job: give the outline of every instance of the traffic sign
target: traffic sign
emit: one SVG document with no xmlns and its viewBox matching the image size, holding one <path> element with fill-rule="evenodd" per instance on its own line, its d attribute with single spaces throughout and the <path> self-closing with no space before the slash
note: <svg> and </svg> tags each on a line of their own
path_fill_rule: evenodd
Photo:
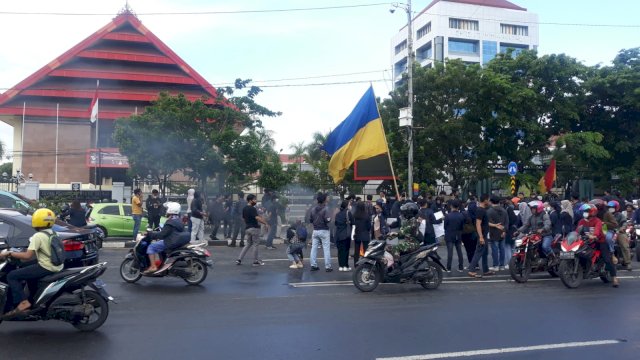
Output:
<svg viewBox="0 0 640 360">
<path fill-rule="evenodd" d="M 514 176 L 516 175 L 518 171 L 518 167 L 516 162 L 510 162 L 508 165 L 508 173 L 510 176 Z"/>
<path fill-rule="evenodd" d="M 512 196 L 515 196 L 516 194 L 516 180 L 515 176 L 511 176 L 511 181 L 510 186 L 511 184 L 511 190 Z"/>
</svg>

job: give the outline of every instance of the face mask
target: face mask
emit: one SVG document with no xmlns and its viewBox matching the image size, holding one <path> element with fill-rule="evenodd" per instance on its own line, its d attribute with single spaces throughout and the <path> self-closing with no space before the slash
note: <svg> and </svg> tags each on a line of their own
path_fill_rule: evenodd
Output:
<svg viewBox="0 0 640 360">
<path fill-rule="evenodd" d="M 583 214 L 583 218 L 585 218 L 585 219 L 589 217 L 589 213 L 588 212 L 584 212 Z"/>
<path fill-rule="evenodd" d="M 608 209 L 609 213 L 615 213 L 615 208 L 610 208 Z"/>
</svg>

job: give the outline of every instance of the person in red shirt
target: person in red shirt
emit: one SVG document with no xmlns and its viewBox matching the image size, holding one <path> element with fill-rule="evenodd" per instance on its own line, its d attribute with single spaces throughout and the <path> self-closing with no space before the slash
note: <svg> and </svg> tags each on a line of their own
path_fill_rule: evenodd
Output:
<svg viewBox="0 0 640 360">
<path fill-rule="evenodd" d="M 592 240 L 597 241 L 597 245 L 601 253 L 601 255 L 612 278 L 612 283 L 614 287 L 619 287 L 619 281 L 616 273 L 616 269 L 612 262 L 612 254 L 605 240 L 605 235 L 602 230 L 602 221 L 596 216 L 598 211 L 596 207 L 588 204 L 585 204 L 578 208 L 583 217 L 578 224 L 577 233 L 584 233 Z"/>
</svg>

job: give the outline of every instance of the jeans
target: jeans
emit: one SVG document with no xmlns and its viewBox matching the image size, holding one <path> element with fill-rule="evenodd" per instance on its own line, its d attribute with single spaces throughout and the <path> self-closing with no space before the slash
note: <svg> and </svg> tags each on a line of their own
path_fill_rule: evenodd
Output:
<svg viewBox="0 0 640 360">
<path fill-rule="evenodd" d="M 24 286 L 23 281 L 27 281 L 31 296 L 35 296 L 37 291 L 37 281 L 41 278 L 54 273 L 43 268 L 38 263 L 11 271 L 6 278 L 11 291 L 14 304 L 16 306 L 21 302 L 26 299 L 24 292 Z"/>
<path fill-rule="evenodd" d="M 469 265 L 469 272 L 475 272 L 475 269 L 479 262 L 482 258 L 482 272 L 489 272 L 488 261 L 488 245 L 486 239 L 484 244 L 482 244 L 478 241 L 476 249 L 472 260 Z"/>
<path fill-rule="evenodd" d="M 310 257 L 310 262 L 312 267 L 317 267 L 317 250 L 319 244 L 321 243 L 323 248 L 323 253 L 325 265 L 326 270 L 332 268 L 331 262 L 330 243 L 330 234 L 329 230 L 314 230 L 312 234 L 312 247 Z"/>
<path fill-rule="evenodd" d="M 339 267 L 349 267 L 348 261 L 349 259 L 349 251 L 350 247 L 351 239 L 344 239 L 346 240 L 341 240 L 336 242 L 336 246 L 338 250 L 338 259 Z"/>
<path fill-rule="evenodd" d="M 607 245 L 608 244 L 610 252 L 613 253 L 615 248 L 615 243 L 614 238 L 615 232 L 611 230 L 608 230 L 605 237 L 606 241 Z"/>
<path fill-rule="evenodd" d="M 240 256 L 239 254 L 238 260 L 242 260 L 250 248 L 253 247 L 253 253 L 254 261 L 259 261 L 258 256 L 258 247 L 260 240 L 260 228 L 248 228 L 245 232 L 247 237 L 245 245 L 241 251 Z"/>
<path fill-rule="evenodd" d="M 142 215 L 137 215 L 135 214 L 131 216 L 134 222 L 133 231 L 133 236 L 134 240 L 135 240 L 139 232 L 140 227 L 141 223 Z"/>
<path fill-rule="evenodd" d="M 190 239 L 191 244 L 196 242 L 196 238 L 200 240 L 200 241 L 204 241 L 204 220 L 199 218 L 191 217 L 192 226 L 191 237 L 191 241 Z"/>
<path fill-rule="evenodd" d="M 452 263 L 453 257 L 453 249 L 455 246 L 457 252 L 459 269 L 462 270 L 463 268 L 463 262 L 464 262 L 461 245 L 461 240 L 458 239 L 457 241 L 448 241 L 446 242 L 447 250 L 447 270 L 451 270 Z"/>
<path fill-rule="evenodd" d="M 273 245 L 273 241 L 275 237 L 277 229 L 277 220 L 275 224 L 271 223 L 269 223 L 269 230 L 266 241 L 266 246 L 268 247 L 272 247 Z"/>
<path fill-rule="evenodd" d="M 505 263 L 505 255 L 504 246 L 505 240 L 501 240 L 499 241 L 489 241 L 491 248 L 491 253 L 493 261 L 493 267 L 504 267 Z"/>
<path fill-rule="evenodd" d="M 545 236 L 544 235 L 542 242 L 542 249 L 545 255 L 547 255 L 551 253 L 552 252 L 551 245 L 553 241 L 553 236 L 549 235 Z"/>
<path fill-rule="evenodd" d="M 165 247 L 164 240 L 160 240 L 152 243 L 147 247 L 147 254 L 150 255 L 158 254 L 164 251 Z"/>
<path fill-rule="evenodd" d="M 301 261 L 302 257 L 302 252 L 306 244 L 302 243 L 295 243 L 297 244 L 292 244 L 288 245 L 286 253 L 289 260 L 293 262 L 294 261 L 296 262 Z"/>
<path fill-rule="evenodd" d="M 505 241 L 503 245 L 504 255 L 504 264 L 507 265 L 509 264 L 511 259 L 513 255 L 513 245 L 510 243 Z"/>
<path fill-rule="evenodd" d="M 244 242 L 245 236 L 245 225 L 244 221 L 242 217 L 235 217 L 233 221 L 234 221 L 234 226 L 232 239 L 232 243 L 236 244 L 235 243 L 235 242 L 240 232 L 241 238 L 240 237 L 241 242 Z"/>
</svg>

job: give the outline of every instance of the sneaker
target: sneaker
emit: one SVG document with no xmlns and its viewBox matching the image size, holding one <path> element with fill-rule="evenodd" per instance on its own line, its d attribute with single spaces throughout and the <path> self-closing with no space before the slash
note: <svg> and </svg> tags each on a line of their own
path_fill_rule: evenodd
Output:
<svg viewBox="0 0 640 360">
<path fill-rule="evenodd" d="M 301 268 L 305 268 L 304 267 L 303 263 L 299 263 L 298 262 L 297 267 L 301 269 Z"/>
<path fill-rule="evenodd" d="M 463 266 L 459 266 L 458 269 L 459 272 L 463 272 L 464 271 L 464 267 Z"/>
<path fill-rule="evenodd" d="M 298 265 L 297 264 L 293 264 L 288 267 L 291 269 L 298 269 Z"/>
<path fill-rule="evenodd" d="M 325 271 L 327 272 L 331 272 L 334 270 L 331 268 L 326 268 Z"/>
<path fill-rule="evenodd" d="M 344 271 L 347 272 L 352 271 L 352 268 L 348 267 L 346 267 Z"/>
<path fill-rule="evenodd" d="M 266 248 L 270 250 L 276 250 L 276 247 L 272 246 L 267 246 Z"/>
<path fill-rule="evenodd" d="M 500 271 L 504 271 L 505 269 L 505 267 L 503 266 L 501 266 L 497 269 Z"/>
<path fill-rule="evenodd" d="M 263 261 L 259 260 L 255 261 L 254 261 L 252 265 L 255 266 L 261 266 L 266 264 Z"/>
<path fill-rule="evenodd" d="M 445 271 L 447 273 L 451 273 L 451 269 L 450 268 L 446 268 Z"/>
<path fill-rule="evenodd" d="M 494 266 L 490 267 L 489 266 L 489 270 L 493 272 L 498 271 L 499 269 L 498 267 Z"/>
<path fill-rule="evenodd" d="M 344 267 L 339 267 L 338 271 L 341 272 L 345 271 L 344 270 Z"/>
<path fill-rule="evenodd" d="M 312 271 L 317 271 L 320 269 L 316 266 L 314 266 L 312 265 L 310 269 Z"/>
<path fill-rule="evenodd" d="M 504 270 L 509 270 L 509 266 L 507 265 L 505 265 L 504 268 Z"/>
<path fill-rule="evenodd" d="M 240 261 L 239 259 L 235 261 L 236 265 L 241 265 L 241 259 Z"/>
</svg>

